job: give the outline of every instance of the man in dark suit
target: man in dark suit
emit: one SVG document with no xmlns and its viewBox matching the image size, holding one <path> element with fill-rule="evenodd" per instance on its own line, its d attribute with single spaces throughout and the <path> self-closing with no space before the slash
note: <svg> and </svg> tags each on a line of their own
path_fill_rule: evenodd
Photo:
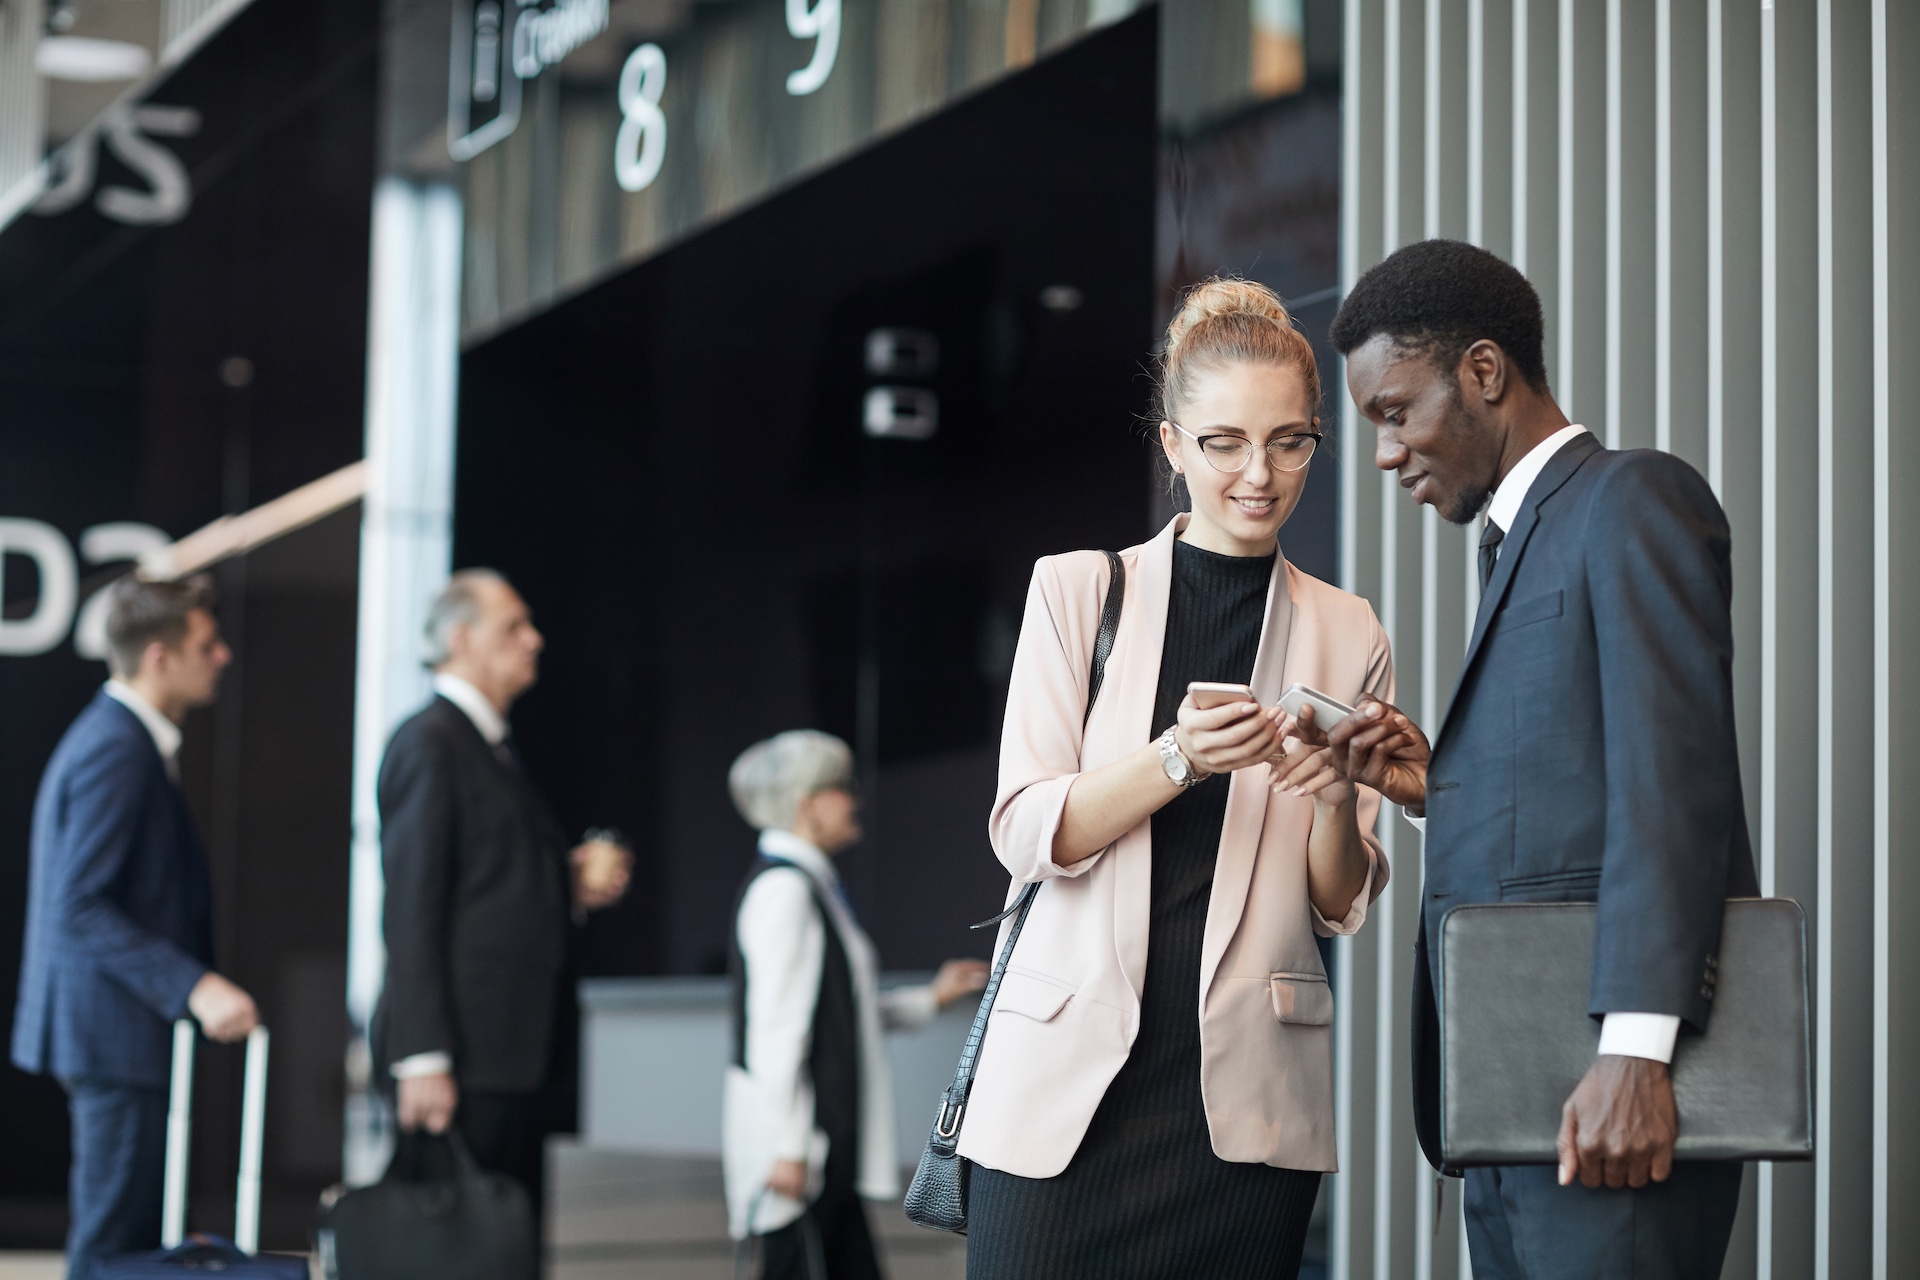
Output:
<svg viewBox="0 0 1920 1280">
<path fill-rule="evenodd" d="M 1329 736 L 1357 773 L 1426 822 L 1425 887 L 1414 991 L 1416 1120 L 1422 1145 L 1437 1164 L 1437 1023 L 1428 956 L 1443 913 L 1460 903 L 1597 901 L 1589 1012 L 1603 1023 L 1596 1059 L 1563 1108 L 1558 1165 L 1469 1170 L 1466 1218 L 1476 1279 L 1718 1277 L 1738 1203 L 1740 1164 L 1672 1161 L 1678 1122 L 1668 1067 L 1679 1030 L 1704 1030 L 1711 1010 L 1724 899 L 1756 894 L 1733 724 L 1729 526 L 1707 483 L 1686 463 L 1661 451 L 1611 451 L 1561 413 L 1546 384 L 1540 300 L 1522 275 L 1490 253 L 1458 242 L 1429 241 L 1402 249 L 1362 277 L 1332 327 L 1354 402 L 1377 430 L 1376 464 L 1452 523 L 1487 513 L 1480 545 L 1482 597 L 1454 700 L 1427 762 L 1425 739 L 1396 709 L 1370 704 Z M 1377 768 L 1383 737 L 1398 737 L 1392 768 Z"/>
<path fill-rule="evenodd" d="M 455 574 L 430 611 L 428 627 L 436 697 L 393 734 L 377 780 L 386 889 L 384 922 L 388 974 L 373 1028 L 376 1053 L 395 1081 L 399 1125 L 439 1133 L 455 1124 L 480 1165 L 521 1179 L 539 1202 L 552 1096 L 570 1083 L 555 1077 L 574 1060 L 560 1041 L 573 1030 L 569 945 L 573 914 L 609 905 L 625 893 L 629 862 L 603 845 L 583 845 L 569 853 L 563 832 L 521 767 L 506 719 L 512 704 L 536 681 L 542 640 L 520 595 L 495 572 L 469 569 Z"/>
<path fill-rule="evenodd" d="M 86 706 L 58 744 L 39 786 L 32 825 L 28 915 L 10 1056 L 17 1068 L 58 1078 L 70 1097 L 72 1157 L 67 1254 L 69 1280 L 89 1280 L 98 1262 L 117 1253 L 159 1246 L 172 1022 L 190 1014 L 216 1041 L 242 1040 L 259 1019 L 247 993 L 213 971 L 209 872 L 177 782 L 176 758 L 186 713 L 211 702 L 231 654 L 220 635 L 207 582 L 150 583 L 127 577 L 113 586 L 106 628 L 112 679 Z"/>
</svg>

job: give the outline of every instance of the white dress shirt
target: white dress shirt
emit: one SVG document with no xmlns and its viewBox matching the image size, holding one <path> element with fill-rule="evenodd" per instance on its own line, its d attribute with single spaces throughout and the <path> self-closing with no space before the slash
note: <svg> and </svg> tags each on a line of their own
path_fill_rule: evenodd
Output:
<svg viewBox="0 0 1920 1280">
<path fill-rule="evenodd" d="M 1603 1016 L 1598 1053 L 1646 1058 L 1665 1063 L 1671 1063 L 1681 1019 L 1675 1015 L 1611 1011 Z M 1512 527 L 1534 482 L 1551 458 L 1564 446 L 1586 432 L 1586 427 L 1577 424 L 1564 427 L 1535 446 L 1510 470 L 1497 487 L 1487 509 L 1486 520 L 1500 528 L 1503 534 Z M 1424 818 L 1408 817 L 1408 821 L 1424 832 Z M 1504 551 L 1504 540 L 1496 546 L 1495 559 Z"/>
<path fill-rule="evenodd" d="M 930 985 L 878 991 L 878 954 L 844 902 L 833 861 L 809 842 L 784 830 L 763 830 L 758 847 L 765 856 L 791 863 L 756 876 L 742 899 L 734 930 L 745 962 L 746 1067 L 727 1067 L 723 1149 L 731 1232 L 735 1238 L 775 1230 L 797 1218 L 805 1205 L 763 1189 L 776 1161 L 806 1161 L 816 1187 L 824 1165 L 826 1140 L 815 1124 L 813 1093 L 806 1066 L 826 947 L 826 928 L 833 927 L 846 957 L 854 993 L 860 1045 L 860 1139 L 856 1183 L 861 1196 L 886 1199 L 899 1193 L 891 1087 L 882 1031 L 926 1024 L 938 1010 Z M 815 887 L 828 911 L 825 919 L 816 905 Z"/>
<path fill-rule="evenodd" d="M 432 683 L 434 692 L 450 701 L 466 715 L 490 746 L 497 746 L 507 738 L 509 730 L 505 717 L 481 691 L 463 678 L 445 672 L 435 673 Z"/>
<path fill-rule="evenodd" d="M 104 686 L 105 693 L 132 711 L 149 733 L 171 779 L 178 781 L 177 759 L 183 736 L 181 729 L 129 685 L 117 679 L 111 679 Z"/>
<path fill-rule="evenodd" d="M 1574 424 L 1563 428 L 1539 443 L 1520 460 L 1499 483 L 1487 508 L 1486 519 L 1499 527 L 1504 533 L 1511 528 L 1535 480 L 1553 456 L 1568 443 L 1587 431 L 1583 425 Z"/>
<path fill-rule="evenodd" d="M 433 677 L 432 686 L 435 693 L 451 702 L 465 714 L 489 746 L 498 746 L 508 735 L 508 726 L 505 718 L 486 696 L 469 682 L 458 676 L 442 672 Z M 390 1069 L 393 1078 L 402 1079 L 431 1075 L 450 1075 L 453 1067 L 450 1051 L 424 1051 L 395 1062 Z"/>
</svg>

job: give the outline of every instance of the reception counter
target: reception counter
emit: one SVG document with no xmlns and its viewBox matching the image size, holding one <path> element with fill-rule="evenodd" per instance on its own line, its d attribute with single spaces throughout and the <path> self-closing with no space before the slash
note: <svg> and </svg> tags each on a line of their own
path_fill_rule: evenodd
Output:
<svg viewBox="0 0 1920 1280">
<path fill-rule="evenodd" d="M 721 977 L 687 978 L 596 978 L 581 982 L 582 1029 L 581 1138 L 591 1147 L 716 1156 L 720 1155 L 722 1078 L 731 1048 L 727 980 Z M 970 999 L 957 1002 L 922 1029 L 888 1035 L 901 1165 L 917 1164 L 941 1092 L 950 1080 L 976 1004 Z M 882 988 L 931 980 L 931 974 L 893 973 L 882 976 Z"/>
</svg>

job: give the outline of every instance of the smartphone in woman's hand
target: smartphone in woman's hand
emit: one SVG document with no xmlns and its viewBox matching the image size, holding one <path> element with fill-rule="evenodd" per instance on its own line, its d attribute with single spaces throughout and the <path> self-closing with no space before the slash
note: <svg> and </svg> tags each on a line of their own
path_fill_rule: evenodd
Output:
<svg viewBox="0 0 1920 1280">
<path fill-rule="evenodd" d="M 1258 702 L 1249 685 L 1243 684 L 1195 681 L 1189 684 L 1188 692 L 1196 708 L 1204 710 L 1216 708 L 1238 702 Z"/>
</svg>

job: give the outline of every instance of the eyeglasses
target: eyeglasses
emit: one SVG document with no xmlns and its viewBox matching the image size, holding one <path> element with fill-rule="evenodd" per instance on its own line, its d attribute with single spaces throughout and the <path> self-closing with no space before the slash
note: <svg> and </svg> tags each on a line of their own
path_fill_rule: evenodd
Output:
<svg viewBox="0 0 1920 1280">
<path fill-rule="evenodd" d="M 1176 423 L 1170 423 L 1175 429 L 1195 440 L 1208 463 L 1217 471 L 1231 474 L 1243 471 L 1254 453 L 1252 442 L 1242 436 L 1222 434 L 1197 435 Z M 1277 471 L 1292 472 L 1302 469 L 1309 463 L 1322 437 L 1318 430 L 1311 430 L 1278 435 L 1268 440 L 1266 450 L 1269 465 Z"/>
</svg>

